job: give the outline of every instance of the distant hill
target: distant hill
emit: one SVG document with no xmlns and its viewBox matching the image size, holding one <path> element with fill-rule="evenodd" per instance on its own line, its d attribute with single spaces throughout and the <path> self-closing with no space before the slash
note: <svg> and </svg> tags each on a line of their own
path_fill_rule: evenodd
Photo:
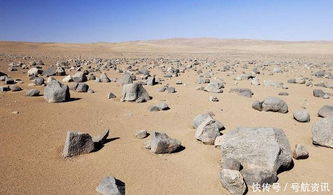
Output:
<svg viewBox="0 0 333 195">
<path fill-rule="evenodd" d="M 284 41 L 254 40 L 248 39 L 228 39 L 206 38 L 174 38 L 172 39 L 137 41 L 114 43 L 99 42 L 97 43 L 44 43 L 22 42 L 12 42 L 4 41 L 0 42 L 0 53 L 15 53 L 29 55 L 56 55 L 67 56 L 76 55 L 103 56 L 119 56 L 155 54 L 198 54 L 241 53 L 253 53 L 272 54 L 276 53 L 283 54 L 308 54 L 333 55 L 333 41 L 296 41 L 298 42 Z"/>
</svg>

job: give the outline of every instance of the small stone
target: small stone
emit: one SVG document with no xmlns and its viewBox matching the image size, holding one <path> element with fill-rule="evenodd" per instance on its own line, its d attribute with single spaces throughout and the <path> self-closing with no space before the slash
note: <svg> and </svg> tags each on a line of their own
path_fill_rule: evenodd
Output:
<svg viewBox="0 0 333 195">
<path fill-rule="evenodd" d="M 89 88 L 87 92 L 93 94 L 91 93 L 95 93 L 95 91 Z"/>
<path fill-rule="evenodd" d="M 38 96 L 40 93 L 40 91 L 36 89 L 31 89 L 25 93 L 27 94 L 25 95 L 30 96 Z"/>
<path fill-rule="evenodd" d="M 148 109 L 150 112 L 154 112 L 162 110 L 157 106 L 153 105 L 152 105 L 148 107 Z"/>
<path fill-rule="evenodd" d="M 124 195 L 125 193 L 125 184 L 119 180 L 112 176 L 107 176 L 109 177 L 104 178 L 97 187 L 96 190 L 99 193 L 105 195 Z"/>
<path fill-rule="evenodd" d="M 88 91 L 89 87 L 87 84 L 83 83 L 77 83 L 74 87 L 75 91 L 79 92 L 83 92 L 84 93 Z"/>
<path fill-rule="evenodd" d="M 147 137 L 148 135 L 148 134 L 147 130 L 139 130 L 141 131 L 136 132 L 135 137 L 139 139 L 143 139 Z"/>
<path fill-rule="evenodd" d="M 244 181 L 244 179 L 241 173 L 237 170 L 226 169 L 222 169 L 222 170 L 220 173 L 220 181 L 223 187 L 227 189 L 231 194 L 236 195 L 241 195 L 245 193 L 246 189 L 246 185 Z"/>
<path fill-rule="evenodd" d="M 176 91 L 174 87 L 167 87 L 166 90 L 168 93 L 175 93 Z"/>
<path fill-rule="evenodd" d="M 153 132 L 152 135 L 152 137 L 150 141 L 150 144 L 146 144 L 145 148 L 150 148 L 151 152 L 158 154 L 171 153 L 175 151 L 181 146 L 181 142 L 176 139 L 174 139 L 170 138 L 167 134 L 159 132 Z"/>
<path fill-rule="evenodd" d="M 293 154 L 293 158 L 296 159 L 305 159 L 309 157 L 309 153 L 308 152 L 304 146 L 300 144 L 296 144 L 295 147 Z"/>
<path fill-rule="evenodd" d="M 310 115 L 307 111 L 303 110 L 298 110 L 300 111 L 295 111 L 293 114 L 294 119 L 299 122 L 309 122 L 310 120 Z"/>
<path fill-rule="evenodd" d="M 210 96 L 209 99 L 211 102 L 219 102 L 219 99 L 218 98 L 214 96 Z"/>
<path fill-rule="evenodd" d="M 252 108 L 256 110 L 261 111 L 263 110 L 262 103 L 264 102 L 260 101 L 255 101 L 254 103 L 253 101 Z"/>
<path fill-rule="evenodd" d="M 279 92 L 278 95 L 281 96 L 288 96 L 290 94 L 287 92 Z"/>
<path fill-rule="evenodd" d="M 15 92 L 20 91 L 23 89 L 21 87 L 17 86 L 13 85 L 15 86 L 11 86 L 9 87 L 12 92 Z"/>
<path fill-rule="evenodd" d="M 168 110 L 171 108 L 165 103 L 159 103 L 161 104 L 157 105 L 160 109 L 161 110 L 166 111 L 164 110 Z"/>
<path fill-rule="evenodd" d="M 110 92 L 107 97 L 108 99 L 112 99 L 116 98 L 116 94 L 115 96 L 112 92 Z"/>
<path fill-rule="evenodd" d="M 94 137 L 92 138 L 93 142 L 102 144 L 106 143 L 107 139 L 108 135 L 109 137 L 109 132 L 110 130 L 108 129 L 104 131 L 100 136 Z"/>
</svg>

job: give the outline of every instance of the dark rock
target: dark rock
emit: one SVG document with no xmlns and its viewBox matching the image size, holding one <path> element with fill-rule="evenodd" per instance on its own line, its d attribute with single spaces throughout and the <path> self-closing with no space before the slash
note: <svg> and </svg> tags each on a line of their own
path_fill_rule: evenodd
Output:
<svg viewBox="0 0 333 195">
<path fill-rule="evenodd" d="M 89 134 L 83 133 L 78 132 L 68 131 L 64 147 L 63 154 L 64 157 L 70 157 L 88 153 L 92 152 L 94 149 L 94 143 L 91 136 Z"/>
</svg>

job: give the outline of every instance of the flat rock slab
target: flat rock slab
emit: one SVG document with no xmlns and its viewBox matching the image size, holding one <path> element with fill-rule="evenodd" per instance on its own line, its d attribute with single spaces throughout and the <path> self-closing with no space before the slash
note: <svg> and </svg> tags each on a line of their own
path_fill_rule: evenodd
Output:
<svg viewBox="0 0 333 195">
<path fill-rule="evenodd" d="M 333 148 L 333 116 L 332 116 L 325 118 L 318 121 L 312 126 L 312 136 L 313 144 L 314 144 L 331 148 Z"/>
<path fill-rule="evenodd" d="M 271 128 L 237 128 L 223 135 L 223 138 L 221 146 L 222 161 L 229 159 L 234 159 L 240 162 L 243 168 L 241 171 L 242 176 L 248 185 L 252 185 L 254 183 L 258 183 L 262 185 L 264 183 L 269 183 L 271 184 L 277 181 L 277 173 L 280 168 L 287 168 L 291 166 L 292 162 L 292 154 L 288 139 L 281 129 Z"/>
</svg>

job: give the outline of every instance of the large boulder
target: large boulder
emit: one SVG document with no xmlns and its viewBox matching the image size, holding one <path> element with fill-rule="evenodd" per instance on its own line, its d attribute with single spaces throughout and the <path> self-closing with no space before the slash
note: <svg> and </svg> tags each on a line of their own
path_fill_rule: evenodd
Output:
<svg viewBox="0 0 333 195">
<path fill-rule="evenodd" d="M 325 118 L 318 121 L 312 126 L 312 136 L 313 144 L 327 147 L 332 148 L 333 148 L 333 116 L 332 116 Z"/>
<path fill-rule="evenodd" d="M 152 150 L 150 151 L 154 153 L 157 154 L 171 153 L 174 152 L 181 146 L 181 142 L 176 139 L 171 138 L 165 133 L 157 132 L 153 132 L 151 136 L 152 136 L 148 143 L 147 142 L 146 148 Z"/>
<path fill-rule="evenodd" d="M 53 80 L 52 81 L 48 83 L 44 90 L 44 98 L 50 103 L 62 102 L 67 101 L 71 98 L 70 97 L 69 87 L 66 85 L 61 84 L 59 81 Z"/>
<path fill-rule="evenodd" d="M 112 176 L 109 176 L 101 180 L 100 184 L 97 186 L 96 191 L 101 194 L 106 195 L 124 195 L 125 193 L 125 184 L 121 181 Z"/>
<path fill-rule="evenodd" d="M 263 110 L 267 112 L 268 111 L 284 113 L 287 113 L 288 111 L 288 106 L 286 102 L 281 99 L 277 97 L 268 97 L 263 101 L 262 106 Z"/>
<path fill-rule="evenodd" d="M 151 99 L 148 93 L 141 84 L 137 83 L 134 83 L 130 84 L 126 84 L 123 86 L 122 97 L 122 101 L 135 101 L 139 103 L 139 102 L 143 102 L 147 101 Z"/>
<path fill-rule="evenodd" d="M 324 105 L 323 108 L 322 106 L 318 112 L 318 116 L 326 118 L 326 117 L 333 116 L 333 106 L 328 105 Z"/>
<path fill-rule="evenodd" d="M 91 152 L 95 149 L 94 144 L 94 143 L 91 136 L 89 134 L 85 133 L 76 132 L 72 131 L 68 131 L 63 151 L 63 156 L 65 157 L 69 157 L 76 156 L 82 154 L 90 153 Z"/>
<path fill-rule="evenodd" d="M 237 128 L 223 135 L 223 138 L 221 146 L 222 156 L 222 161 L 226 161 L 228 159 L 234 159 L 240 162 L 243 169 L 240 171 L 247 185 L 251 185 L 254 183 L 262 184 L 267 183 L 271 184 L 277 181 L 277 174 L 278 170 L 282 170 L 285 168 L 289 168 L 292 164 L 292 154 L 288 139 L 284 133 L 283 130 L 274 128 L 265 128 L 260 127 L 256 128 Z"/>
</svg>

